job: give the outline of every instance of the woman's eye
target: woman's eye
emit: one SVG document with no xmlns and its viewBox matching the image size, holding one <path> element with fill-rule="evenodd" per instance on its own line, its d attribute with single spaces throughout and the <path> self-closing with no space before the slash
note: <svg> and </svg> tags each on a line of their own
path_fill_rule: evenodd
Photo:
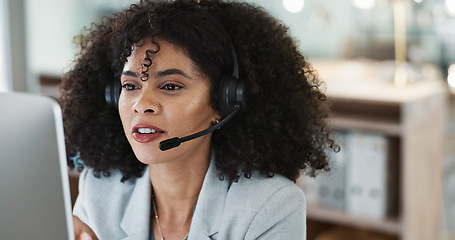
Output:
<svg viewBox="0 0 455 240">
<path fill-rule="evenodd" d="M 132 84 L 127 83 L 122 86 L 122 87 L 128 91 L 139 89 L 140 88 Z"/>
<path fill-rule="evenodd" d="M 178 90 L 181 89 L 181 86 L 180 86 L 173 84 L 167 84 L 163 86 L 162 89 L 170 91 Z"/>
</svg>

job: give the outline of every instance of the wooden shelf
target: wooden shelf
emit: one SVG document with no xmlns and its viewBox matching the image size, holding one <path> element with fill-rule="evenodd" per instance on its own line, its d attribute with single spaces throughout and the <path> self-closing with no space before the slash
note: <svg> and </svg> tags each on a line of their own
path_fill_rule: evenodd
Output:
<svg viewBox="0 0 455 240">
<path fill-rule="evenodd" d="M 313 66 L 318 72 L 320 77 L 326 84 L 327 89 L 326 94 L 332 105 L 332 112 L 328 123 L 333 129 L 344 132 L 359 131 L 367 131 L 385 135 L 396 149 L 391 156 L 396 156 L 392 162 L 398 167 L 396 173 L 387 173 L 394 176 L 391 186 L 397 186 L 397 194 L 390 198 L 391 202 L 396 203 L 397 209 L 391 214 L 392 218 L 382 219 L 353 215 L 344 211 L 324 206 L 314 202 L 309 202 L 307 210 L 308 219 L 312 228 L 307 228 L 310 238 L 321 231 L 328 227 L 339 226 L 386 234 L 400 240 L 418 240 L 439 239 L 443 228 L 442 222 L 442 211 L 443 193 L 442 189 L 444 150 L 444 139 L 447 121 L 448 95 L 444 81 L 431 77 L 426 77 L 410 82 L 406 87 L 395 87 L 391 80 L 394 70 L 388 65 L 384 67 L 381 62 L 367 61 L 325 61 L 313 62 Z"/>
<path fill-rule="evenodd" d="M 392 121 L 385 121 L 370 119 L 352 118 L 345 116 L 336 116 L 332 117 L 329 123 L 332 128 L 336 130 L 342 130 L 346 129 L 368 131 L 382 133 L 392 136 L 399 136 L 401 132 L 400 131 L 400 126 L 398 122 Z"/>
<path fill-rule="evenodd" d="M 368 217 L 358 216 L 347 213 L 343 211 L 328 207 L 316 204 L 307 204 L 307 215 L 310 219 L 322 221 L 339 225 L 354 227 L 359 228 L 363 228 L 379 232 L 395 235 L 399 235 L 402 230 L 402 225 L 400 220 L 396 218 L 380 219 L 372 219 Z"/>
</svg>

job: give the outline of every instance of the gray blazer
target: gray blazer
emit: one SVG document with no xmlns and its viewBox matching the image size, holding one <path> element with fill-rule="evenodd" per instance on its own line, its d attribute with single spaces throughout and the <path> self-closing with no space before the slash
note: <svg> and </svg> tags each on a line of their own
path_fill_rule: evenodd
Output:
<svg viewBox="0 0 455 240">
<path fill-rule="evenodd" d="M 227 181 L 220 181 L 217 173 L 213 159 L 205 177 L 195 210 L 188 237 L 189 240 L 227 240 L 254 239 L 293 240 L 306 239 L 306 205 L 303 192 L 291 180 L 279 175 L 269 178 L 255 174 L 249 179 L 242 178 L 237 182 L 231 184 Z M 140 240 L 149 239 L 150 231 L 151 187 L 148 168 L 145 172 L 143 177 L 121 183 L 120 179 L 122 175 L 119 171 L 113 171 L 110 177 L 95 178 L 91 170 L 86 168 L 80 176 L 79 193 L 74 209 L 74 214 L 91 227 L 100 239 L 113 240 L 117 239 Z"/>
</svg>

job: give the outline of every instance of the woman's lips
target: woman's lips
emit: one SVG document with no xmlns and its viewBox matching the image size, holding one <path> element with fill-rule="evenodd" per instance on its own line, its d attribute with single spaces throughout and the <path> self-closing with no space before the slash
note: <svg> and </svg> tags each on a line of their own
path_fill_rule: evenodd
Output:
<svg viewBox="0 0 455 240">
<path fill-rule="evenodd" d="M 140 143 L 145 143 L 150 142 L 156 139 L 161 136 L 164 132 L 164 131 L 154 126 L 146 124 L 138 124 L 133 127 L 132 132 L 133 130 L 132 135 L 135 140 Z"/>
</svg>

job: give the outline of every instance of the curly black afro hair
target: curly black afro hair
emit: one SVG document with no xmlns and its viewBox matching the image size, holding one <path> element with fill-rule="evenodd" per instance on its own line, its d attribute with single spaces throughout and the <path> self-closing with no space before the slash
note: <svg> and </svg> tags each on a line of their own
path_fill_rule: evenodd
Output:
<svg viewBox="0 0 455 240">
<path fill-rule="evenodd" d="M 329 170 L 329 155 L 332 150 L 337 151 L 338 147 L 333 141 L 326 123 L 329 108 L 325 96 L 320 89 L 321 83 L 311 66 L 299 50 L 295 40 L 290 36 L 288 28 L 261 8 L 247 3 L 203 0 L 178 0 L 174 1 L 142 1 L 126 10 L 104 18 L 99 24 L 94 24 L 80 36 L 80 50 L 70 71 L 65 74 L 61 88 L 62 94 L 60 101 L 63 112 L 69 166 L 81 169 L 85 166 L 93 168 L 96 176 L 109 175 L 111 169 L 119 169 L 123 174 L 122 181 L 142 175 L 145 165 L 137 160 L 125 136 L 117 110 L 107 106 L 105 99 L 105 85 L 112 81 L 118 81 L 124 64 L 131 53 L 133 45 L 144 39 L 160 38 L 183 48 L 201 72 L 208 76 L 211 82 L 211 103 L 215 109 L 218 105 L 218 81 L 223 73 L 232 72 L 233 61 L 230 46 L 234 47 L 240 67 L 240 76 L 246 84 L 247 109 L 243 111 L 212 136 L 212 145 L 216 151 L 216 166 L 222 174 L 220 178 L 236 181 L 242 176 L 249 178 L 254 170 L 269 177 L 279 173 L 295 182 L 302 170 L 313 176 L 317 170 Z"/>
</svg>

